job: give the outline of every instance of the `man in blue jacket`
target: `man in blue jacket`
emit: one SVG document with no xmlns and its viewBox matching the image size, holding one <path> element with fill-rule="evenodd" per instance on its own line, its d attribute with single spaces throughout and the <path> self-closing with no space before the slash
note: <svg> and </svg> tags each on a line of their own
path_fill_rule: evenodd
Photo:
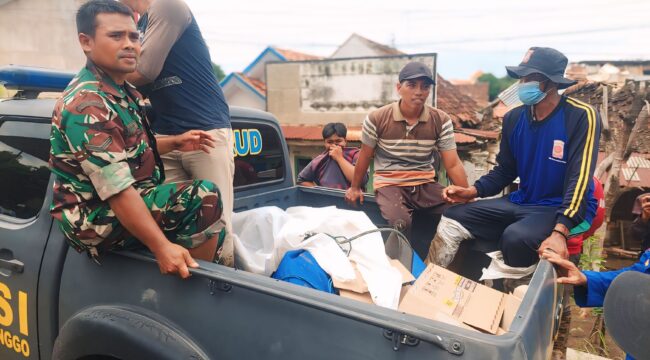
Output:
<svg viewBox="0 0 650 360">
<path fill-rule="evenodd" d="M 533 47 L 527 52 L 519 66 L 506 67 L 508 74 L 520 81 L 518 92 L 524 106 L 517 107 L 506 114 L 503 122 L 501 143 L 496 167 L 469 187 L 449 186 L 443 192 L 443 198 L 449 202 L 463 204 L 449 208 L 444 213 L 429 251 L 428 261 L 445 267 L 453 260 L 461 241 L 470 239 L 482 242 L 490 242 L 502 251 L 506 264 L 515 267 L 527 267 L 538 261 L 538 254 L 548 247 L 564 258 L 568 258 L 567 241 L 569 234 L 587 230 L 596 212 L 597 202 L 593 196 L 594 186 L 592 178 L 596 163 L 601 125 L 597 112 L 590 106 L 577 100 L 562 96 L 557 92 L 575 83 L 563 77 L 568 60 L 562 53 L 552 48 Z M 520 179 L 520 189 L 504 197 L 472 202 L 475 198 L 493 197 L 518 178 Z"/>
<path fill-rule="evenodd" d="M 634 271 L 650 274 L 650 249 L 647 249 L 642 255 L 639 261 L 631 266 L 617 270 L 604 272 L 582 271 L 572 262 L 561 258 L 556 254 L 546 251 L 541 255 L 547 260 L 557 266 L 560 273 L 565 275 L 557 279 L 558 284 L 573 285 L 575 302 L 579 307 L 603 307 L 607 291 L 616 277 L 625 272 Z M 631 356 L 627 355 L 626 359 L 633 360 Z M 629 289 L 630 293 L 636 291 L 636 289 Z"/>
</svg>

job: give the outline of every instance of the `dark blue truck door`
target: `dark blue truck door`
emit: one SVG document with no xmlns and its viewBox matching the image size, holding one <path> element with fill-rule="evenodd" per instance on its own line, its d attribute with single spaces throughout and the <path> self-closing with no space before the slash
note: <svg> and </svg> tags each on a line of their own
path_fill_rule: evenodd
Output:
<svg viewBox="0 0 650 360">
<path fill-rule="evenodd" d="M 38 359 L 37 316 L 37 288 L 42 257 L 52 221 L 48 211 L 49 205 L 45 200 L 47 192 L 51 190 L 50 175 L 48 164 L 50 119 L 28 118 L 0 116 L 0 359 Z"/>
</svg>

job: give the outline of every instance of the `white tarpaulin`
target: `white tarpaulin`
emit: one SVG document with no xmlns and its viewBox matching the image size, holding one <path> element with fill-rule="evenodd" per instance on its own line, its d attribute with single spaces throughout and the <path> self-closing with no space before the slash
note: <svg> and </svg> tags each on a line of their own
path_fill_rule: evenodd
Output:
<svg viewBox="0 0 650 360">
<path fill-rule="evenodd" d="M 242 269 L 266 275 L 274 271 L 285 253 L 290 250 L 303 249 L 308 250 L 323 269 L 331 276 L 342 282 L 354 280 L 355 274 L 349 260 L 355 261 L 375 304 L 393 309 L 397 309 L 401 287 L 401 276 L 398 270 L 391 266 L 386 255 L 381 233 L 372 233 L 357 239 L 343 247 L 350 250 L 349 257 L 329 235 L 349 238 L 376 227 L 364 212 L 339 209 L 335 207 L 314 208 L 301 206 L 289 208 L 286 212 L 274 207 L 267 207 L 234 214 L 233 219 L 233 229 L 236 235 L 235 239 L 236 263 Z M 306 234 L 316 234 L 304 241 Z"/>
<path fill-rule="evenodd" d="M 531 274 L 535 271 L 537 264 L 534 264 L 528 267 L 512 267 L 505 264 L 501 250 L 485 254 L 493 259 L 487 268 L 483 268 L 481 277 L 478 281 L 505 278 L 512 279 L 519 279 Z"/>
</svg>

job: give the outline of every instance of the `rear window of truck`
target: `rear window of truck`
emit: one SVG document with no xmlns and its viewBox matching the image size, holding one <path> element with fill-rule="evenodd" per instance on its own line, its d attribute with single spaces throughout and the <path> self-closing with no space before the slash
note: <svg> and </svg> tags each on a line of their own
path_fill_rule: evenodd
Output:
<svg viewBox="0 0 650 360">
<path fill-rule="evenodd" d="M 252 121 L 241 120 L 233 122 L 234 148 L 234 161 L 235 165 L 234 184 L 235 191 L 239 190 L 243 190 L 255 185 L 259 185 L 273 182 L 282 181 L 284 177 L 284 155 L 282 143 L 279 132 L 272 126 Z"/>
</svg>

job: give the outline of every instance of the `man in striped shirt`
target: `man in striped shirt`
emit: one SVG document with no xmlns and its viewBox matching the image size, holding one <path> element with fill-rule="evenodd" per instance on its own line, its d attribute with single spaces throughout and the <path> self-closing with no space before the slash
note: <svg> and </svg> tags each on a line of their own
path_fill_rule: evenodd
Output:
<svg viewBox="0 0 650 360">
<path fill-rule="evenodd" d="M 468 186 L 466 173 L 456 151 L 452 121 L 446 113 L 425 104 L 435 80 L 431 71 L 426 65 L 418 62 L 410 62 L 400 71 L 397 91 L 401 99 L 372 112 L 364 120 L 362 134 L 362 145 L 351 186 L 346 193 L 346 201 L 353 204 L 358 200 L 363 202 L 362 181 L 371 159 L 374 155 L 374 185 L 377 201 L 383 217 L 393 226 L 398 228 L 409 238 L 411 229 L 413 211 L 425 211 L 430 214 L 435 227 L 447 205 L 441 195 L 443 188 L 435 179 L 433 160 L 434 152 L 438 151 L 448 175 L 454 184 L 461 186 Z"/>
</svg>

